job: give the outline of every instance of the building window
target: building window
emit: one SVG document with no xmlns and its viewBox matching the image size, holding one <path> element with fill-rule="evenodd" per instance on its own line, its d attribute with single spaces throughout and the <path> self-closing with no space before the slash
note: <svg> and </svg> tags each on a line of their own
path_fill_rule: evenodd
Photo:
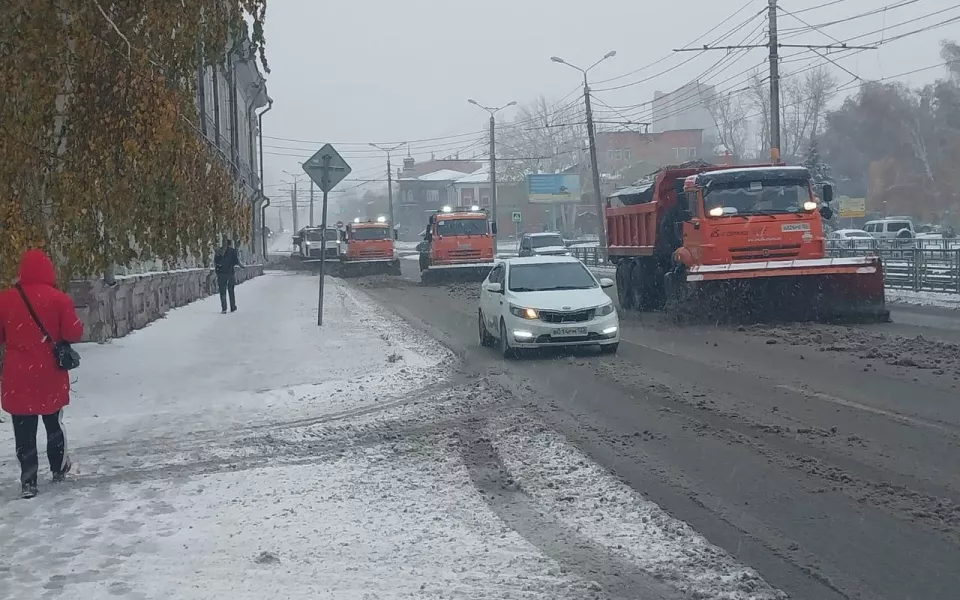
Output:
<svg viewBox="0 0 960 600">
<path fill-rule="evenodd" d="M 681 157 L 681 149 L 679 148 L 673 148 L 674 154 L 675 152 L 675 157 L 676 159 L 680 159 Z"/>
<path fill-rule="evenodd" d="M 687 149 L 688 155 L 688 157 L 693 158 L 697 156 L 697 150 L 695 147 L 691 147 Z"/>
<path fill-rule="evenodd" d="M 426 190 L 426 198 L 428 203 L 439 204 L 440 198 L 439 190 Z"/>
<path fill-rule="evenodd" d="M 622 151 L 624 160 L 627 161 L 631 160 L 631 150 L 629 149 L 623 149 Z"/>
<path fill-rule="evenodd" d="M 489 207 L 490 205 L 490 197 L 487 195 L 482 195 L 481 197 L 481 201 L 480 206 L 483 207 Z"/>
</svg>

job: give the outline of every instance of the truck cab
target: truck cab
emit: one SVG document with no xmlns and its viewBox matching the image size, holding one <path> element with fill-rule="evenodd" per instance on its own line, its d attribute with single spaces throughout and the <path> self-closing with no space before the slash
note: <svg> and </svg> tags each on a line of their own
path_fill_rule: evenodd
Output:
<svg viewBox="0 0 960 600">
<path fill-rule="evenodd" d="M 825 244 L 821 213 L 830 210 L 828 206 L 821 207 L 811 184 L 809 173 L 804 167 L 773 166 L 708 171 L 685 177 L 682 194 L 677 197 L 680 213 L 682 244 L 674 258 L 685 265 L 718 265 L 760 261 L 817 259 L 825 257 Z M 823 193 L 825 202 L 832 200 L 832 188 L 826 186 Z"/>
<path fill-rule="evenodd" d="M 395 240 L 397 236 L 395 230 L 391 235 L 391 224 L 387 222 L 385 218 L 381 217 L 374 221 L 363 221 L 356 219 L 351 223 L 347 224 L 341 232 L 340 259 L 343 266 L 363 266 L 372 271 L 381 270 L 390 271 L 399 274 L 400 262 L 395 251 Z"/>
<path fill-rule="evenodd" d="M 488 212 L 477 206 L 457 208 L 446 206 L 429 217 L 428 224 L 424 234 L 424 240 L 416 247 L 420 255 L 420 268 L 422 273 L 432 269 L 473 267 L 482 271 L 485 278 L 487 270 L 493 266 L 494 256 L 493 236 L 495 227 L 490 223 Z"/>
<path fill-rule="evenodd" d="M 325 232 L 322 227 L 303 227 L 293 237 L 296 252 L 302 262 L 316 262 L 322 260 L 339 260 L 339 237 L 336 228 L 327 228 Z M 326 239 L 325 249 L 323 244 L 324 238 Z"/>
</svg>

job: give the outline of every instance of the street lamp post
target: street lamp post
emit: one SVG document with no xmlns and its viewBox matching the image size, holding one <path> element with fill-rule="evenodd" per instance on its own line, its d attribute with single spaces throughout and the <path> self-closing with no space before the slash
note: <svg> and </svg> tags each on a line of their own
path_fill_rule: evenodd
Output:
<svg viewBox="0 0 960 600">
<path fill-rule="evenodd" d="M 403 142 L 391 147 L 384 147 L 374 143 L 370 143 L 369 145 L 386 153 L 387 159 L 388 204 L 389 218 L 391 228 L 394 234 L 397 232 L 397 224 L 394 219 L 394 206 L 392 192 L 392 175 L 391 152 L 398 150 L 408 142 Z"/>
<path fill-rule="evenodd" d="M 607 258 L 606 253 L 607 245 L 605 229 L 605 222 L 602 197 L 601 192 L 600 177 L 596 147 L 595 134 L 590 97 L 590 90 L 587 75 L 589 71 L 604 61 L 615 56 L 617 51 L 610 51 L 602 58 L 586 69 L 578 67 L 557 56 L 551 57 L 552 61 L 575 69 L 583 74 L 584 99 L 590 149 L 590 156 L 595 202 L 597 212 L 598 226 L 599 250 L 603 259 Z"/>
<path fill-rule="evenodd" d="M 493 225 L 493 232 L 494 255 L 496 255 L 497 249 L 497 189 L 496 166 L 495 125 L 495 115 L 500 111 L 517 104 L 514 100 L 505 105 L 495 108 L 485 106 L 472 99 L 468 99 L 469 103 L 487 111 L 490 116 L 489 120 L 490 142 L 490 172 L 491 194 L 491 217 Z"/>
</svg>

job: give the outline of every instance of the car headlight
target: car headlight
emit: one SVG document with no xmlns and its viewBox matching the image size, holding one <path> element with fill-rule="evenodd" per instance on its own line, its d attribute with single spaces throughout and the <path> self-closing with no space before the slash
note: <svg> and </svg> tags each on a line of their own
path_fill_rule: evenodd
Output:
<svg viewBox="0 0 960 600">
<path fill-rule="evenodd" d="M 597 316 L 605 316 L 613 313 L 615 309 L 612 302 L 601 306 L 596 309 Z"/>
<path fill-rule="evenodd" d="M 538 310 L 531 308 L 520 307 L 510 304 L 510 313 L 518 317 L 529 320 L 534 320 L 539 318 Z"/>
</svg>

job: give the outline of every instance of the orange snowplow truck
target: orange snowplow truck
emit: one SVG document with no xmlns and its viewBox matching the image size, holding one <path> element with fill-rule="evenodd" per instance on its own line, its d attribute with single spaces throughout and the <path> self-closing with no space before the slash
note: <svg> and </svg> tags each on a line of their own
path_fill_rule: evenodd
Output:
<svg viewBox="0 0 960 600">
<path fill-rule="evenodd" d="M 624 309 L 654 310 L 663 308 L 677 316 L 710 319 L 734 318 L 755 321 L 808 321 L 855 320 L 888 321 L 881 260 L 875 257 L 827 258 L 821 217 L 830 219 L 833 188 L 824 184 L 821 203 L 817 201 L 807 168 L 779 165 L 763 165 L 735 168 L 702 165 L 661 169 L 648 184 L 620 191 L 608 198 L 605 213 L 609 256 L 616 265 L 616 278 L 620 303 Z"/>
<path fill-rule="evenodd" d="M 374 221 L 361 221 L 357 219 L 347 224 L 341 232 L 341 249 L 339 271 L 341 276 L 384 274 L 400 275 L 401 269 L 399 257 L 396 255 L 394 242 L 397 234 L 391 234 L 391 226 L 381 217 Z"/>
<path fill-rule="evenodd" d="M 482 281 L 494 265 L 493 226 L 486 211 L 476 206 L 454 208 L 446 206 L 430 216 L 424 235 L 424 241 L 417 246 L 421 273 L 421 281 L 425 283 L 445 279 L 463 279 L 473 281 Z"/>
</svg>

